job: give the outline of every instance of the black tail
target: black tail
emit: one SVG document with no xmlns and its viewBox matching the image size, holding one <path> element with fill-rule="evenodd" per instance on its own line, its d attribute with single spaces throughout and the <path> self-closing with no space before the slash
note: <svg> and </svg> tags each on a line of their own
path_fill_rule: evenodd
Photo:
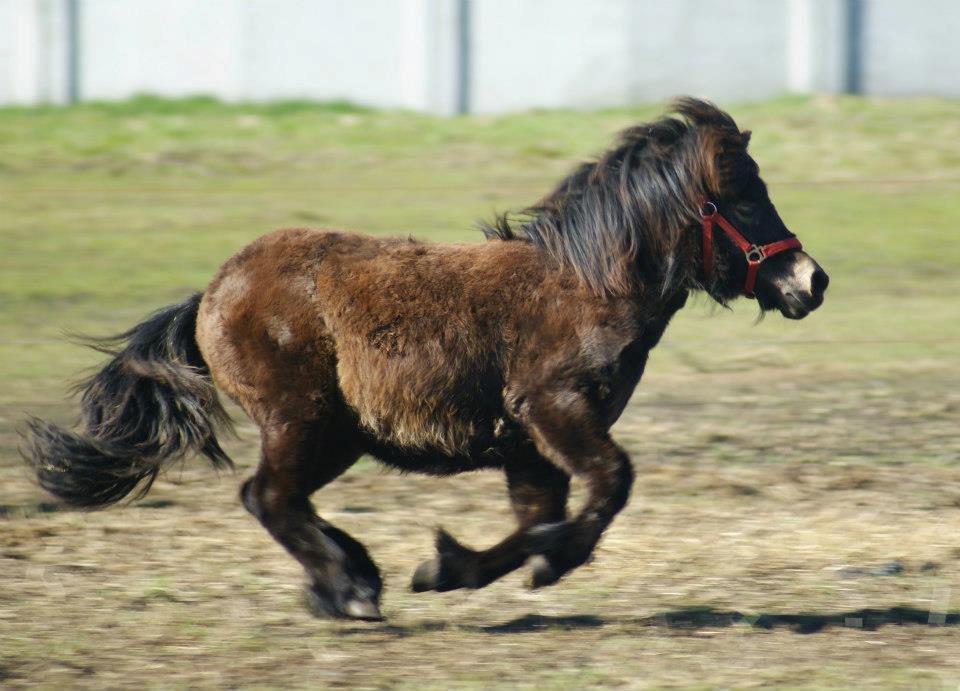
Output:
<svg viewBox="0 0 960 691">
<path fill-rule="evenodd" d="M 91 507 L 110 505 L 135 492 L 135 499 L 144 496 L 164 465 L 192 451 L 204 454 L 217 468 L 234 465 L 215 439 L 215 428 L 230 425 L 195 341 L 194 332 L 201 293 L 183 302 L 163 309 L 130 330 L 115 337 L 88 343 L 113 357 L 103 369 L 76 387 L 81 396 L 82 431 L 73 432 L 35 418 L 30 420 L 23 456 L 34 467 L 40 486 L 71 505 Z"/>
</svg>

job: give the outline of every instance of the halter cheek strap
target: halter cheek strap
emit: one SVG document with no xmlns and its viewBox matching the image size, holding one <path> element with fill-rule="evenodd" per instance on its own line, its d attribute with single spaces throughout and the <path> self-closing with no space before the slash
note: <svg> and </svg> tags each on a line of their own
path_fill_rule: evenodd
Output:
<svg viewBox="0 0 960 691">
<path fill-rule="evenodd" d="M 742 293 L 748 297 L 754 297 L 754 288 L 757 274 L 761 263 L 767 258 L 791 249 L 801 249 L 802 245 L 796 236 L 763 245 L 757 245 L 748 241 L 719 211 L 717 205 L 710 201 L 705 201 L 700 210 L 702 222 L 702 251 L 705 281 L 709 282 L 712 276 L 713 266 L 713 227 L 715 223 L 744 254 L 747 264 L 746 276 Z"/>
</svg>

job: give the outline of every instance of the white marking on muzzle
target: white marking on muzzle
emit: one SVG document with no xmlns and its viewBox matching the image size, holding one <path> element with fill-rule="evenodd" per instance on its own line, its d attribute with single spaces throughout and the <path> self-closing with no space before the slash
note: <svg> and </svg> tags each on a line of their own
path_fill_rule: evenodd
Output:
<svg viewBox="0 0 960 691">
<path fill-rule="evenodd" d="M 812 282 L 813 276 L 818 267 L 815 261 L 804 252 L 799 252 L 794 255 L 790 270 L 777 277 L 774 282 L 775 286 L 784 294 L 789 293 L 799 294 L 812 293 Z"/>
</svg>

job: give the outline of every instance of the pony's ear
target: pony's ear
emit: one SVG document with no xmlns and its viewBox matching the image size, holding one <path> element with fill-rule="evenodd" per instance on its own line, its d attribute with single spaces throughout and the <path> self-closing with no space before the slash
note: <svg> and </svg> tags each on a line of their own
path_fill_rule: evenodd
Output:
<svg viewBox="0 0 960 691">
<path fill-rule="evenodd" d="M 740 188 L 749 177 L 750 165 L 755 166 L 746 150 L 751 135 L 750 131 L 710 129 L 700 132 L 698 149 L 699 153 L 700 167 L 707 194 L 721 197 L 738 194 Z"/>
</svg>

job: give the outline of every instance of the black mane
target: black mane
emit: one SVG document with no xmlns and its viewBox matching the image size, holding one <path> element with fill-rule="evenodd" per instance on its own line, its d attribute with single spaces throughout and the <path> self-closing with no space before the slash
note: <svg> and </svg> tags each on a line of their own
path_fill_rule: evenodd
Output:
<svg viewBox="0 0 960 691">
<path fill-rule="evenodd" d="M 683 231 L 699 221 L 698 208 L 704 197 L 719 195 L 721 184 L 730 165 L 729 155 L 744 151 L 747 136 L 742 135 L 731 117 L 711 103 L 691 98 L 675 100 L 670 111 L 680 117 L 667 116 L 653 122 L 637 125 L 622 132 L 615 146 L 596 160 L 581 164 L 541 201 L 515 215 L 501 214 L 490 224 L 480 224 L 487 239 L 526 241 L 544 249 L 557 263 L 570 267 L 595 294 L 612 296 L 630 294 L 648 286 L 665 293 L 685 278 L 680 255 L 685 240 Z"/>
</svg>

